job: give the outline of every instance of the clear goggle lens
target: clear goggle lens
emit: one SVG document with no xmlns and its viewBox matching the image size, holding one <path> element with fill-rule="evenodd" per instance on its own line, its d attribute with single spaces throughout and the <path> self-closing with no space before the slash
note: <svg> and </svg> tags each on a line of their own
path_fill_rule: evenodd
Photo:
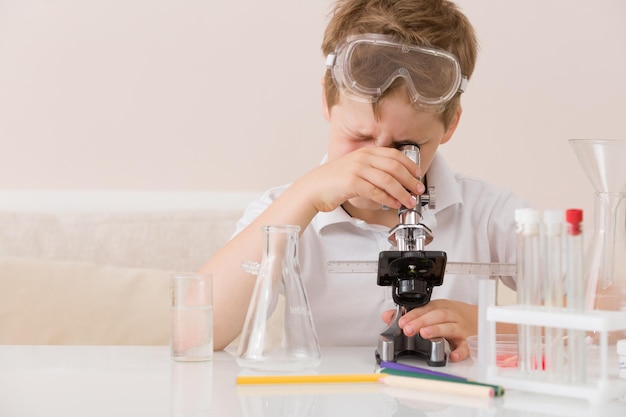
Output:
<svg viewBox="0 0 626 417">
<path fill-rule="evenodd" d="M 411 100 L 419 110 L 431 112 L 442 112 L 447 102 L 459 92 L 464 92 L 467 79 L 462 76 L 460 66 L 455 56 L 441 49 L 398 43 L 390 35 L 366 34 L 352 37 L 328 57 L 327 66 L 331 69 L 334 81 L 342 94 L 352 99 L 365 102 L 376 102 L 389 87 L 400 78 L 405 82 Z"/>
</svg>

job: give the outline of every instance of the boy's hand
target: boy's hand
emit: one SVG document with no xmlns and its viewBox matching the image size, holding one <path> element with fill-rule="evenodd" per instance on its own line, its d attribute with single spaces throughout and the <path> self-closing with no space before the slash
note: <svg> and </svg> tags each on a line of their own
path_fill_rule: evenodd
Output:
<svg viewBox="0 0 626 417">
<path fill-rule="evenodd" d="M 397 209 L 403 205 L 407 207 L 413 207 L 417 204 L 411 194 L 423 194 L 424 186 L 418 179 L 422 174 L 418 166 L 401 152 L 394 148 L 376 147 L 368 146 L 356 150 L 328 162 L 309 172 L 298 181 L 307 192 L 311 202 L 318 211 L 325 212 L 332 211 L 348 200 L 358 197 L 362 197 L 373 201 L 380 205 L 385 205 Z"/>
<path fill-rule="evenodd" d="M 478 328 L 478 311 L 477 306 L 461 302 L 441 299 L 443 300 L 433 300 L 424 306 L 416 308 L 408 312 L 399 320 L 399 324 L 406 336 L 414 336 L 418 332 L 423 338 L 428 339 L 442 337 L 448 340 L 451 349 L 450 360 L 455 363 L 469 357 L 469 348 L 466 340 L 468 336 L 477 334 Z M 382 318 L 388 325 L 394 319 L 395 310 L 388 310 L 383 313 Z"/>
</svg>

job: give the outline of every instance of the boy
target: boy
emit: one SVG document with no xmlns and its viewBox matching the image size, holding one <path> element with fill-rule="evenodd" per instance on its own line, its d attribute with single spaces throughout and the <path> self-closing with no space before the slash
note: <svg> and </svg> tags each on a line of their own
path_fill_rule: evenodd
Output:
<svg viewBox="0 0 626 417">
<path fill-rule="evenodd" d="M 460 120 L 461 112 L 460 96 L 473 72 L 478 45 L 472 26 L 454 4 L 445 0 L 346 0 L 337 2 L 325 33 L 322 47 L 329 67 L 323 79 L 323 110 L 330 127 L 327 155 L 323 163 L 291 184 L 271 189 L 249 207 L 238 225 L 237 234 L 201 268 L 214 276 L 215 349 L 222 349 L 241 332 L 255 278 L 239 269 L 242 261 L 260 261 L 262 250 L 261 225 L 288 224 L 301 226 L 300 255 L 301 272 L 321 345 L 375 346 L 379 335 L 393 318 L 395 306 L 388 287 L 378 286 L 375 274 L 330 274 L 325 271 L 328 261 L 356 260 L 375 261 L 381 251 L 394 249 L 388 241 L 389 230 L 398 224 L 397 208 L 417 206 L 414 196 L 425 192 L 421 178 L 437 190 L 436 210 L 425 210 L 424 221 L 435 237 L 426 249 L 446 251 L 449 261 L 514 262 L 515 251 L 514 210 L 525 205 L 509 193 L 478 180 L 453 173 L 437 151 L 438 146 L 450 140 Z M 467 337 L 477 333 L 477 276 L 451 276 L 434 289 L 431 302 L 404 315 L 399 323 L 407 337 L 419 332 L 423 338 L 445 337 L 451 346 L 450 361 L 460 361 L 468 356 Z M 421 152 L 419 166 L 396 148 L 405 144 L 416 144 Z"/>
</svg>

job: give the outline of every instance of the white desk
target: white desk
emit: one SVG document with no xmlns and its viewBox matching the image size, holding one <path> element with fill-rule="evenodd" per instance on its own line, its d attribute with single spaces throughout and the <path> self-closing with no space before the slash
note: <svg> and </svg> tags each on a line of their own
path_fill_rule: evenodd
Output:
<svg viewBox="0 0 626 417">
<path fill-rule="evenodd" d="M 581 416 L 626 417 L 626 402 L 616 401 L 599 406 L 591 406 L 586 401 L 540 395 L 509 390 L 502 398 L 489 400 L 450 398 L 412 391 L 408 398 L 405 391 L 393 390 L 380 384 L 330 384 L 282 386 L 258 386 L 236 387 L 235 376 L 242 372 L 231 355 L 217 351 L 213 361 L 200 363 L 176 363 L 170 359 L 168 347 L 78 346 L 6 346 L 0 346 L 0 416 L 161 416 L 268 417 L 295 416 L 357 416 L 361 417 L 414 416 L 565 416 L 570 417 Z M 374 348 L 328 348 L 322 350 L 323 358 L 317 373 L 369 373 L 375 370 Z M 476 370 L 469 359 L 459 364 L 450 364 L 440 370 L 472 377 Z"/>
</svg>

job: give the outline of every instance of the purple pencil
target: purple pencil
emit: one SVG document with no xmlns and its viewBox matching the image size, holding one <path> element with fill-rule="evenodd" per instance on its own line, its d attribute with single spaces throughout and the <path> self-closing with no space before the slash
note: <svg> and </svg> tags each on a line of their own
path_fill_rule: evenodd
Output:
<svg viewBox="0 0 626 417">
<path fill-rule="evenodd" d="M 382 368 L 392 369 L 426 375 L 436 376 L 441 377 L 458 380 L 467 381 L 467 378 L 441 372 L 434 371 L 429 369 L 423 368 L 402 364 L 394 362 L 381 361 L 380 366 Z"/>
</svg>

